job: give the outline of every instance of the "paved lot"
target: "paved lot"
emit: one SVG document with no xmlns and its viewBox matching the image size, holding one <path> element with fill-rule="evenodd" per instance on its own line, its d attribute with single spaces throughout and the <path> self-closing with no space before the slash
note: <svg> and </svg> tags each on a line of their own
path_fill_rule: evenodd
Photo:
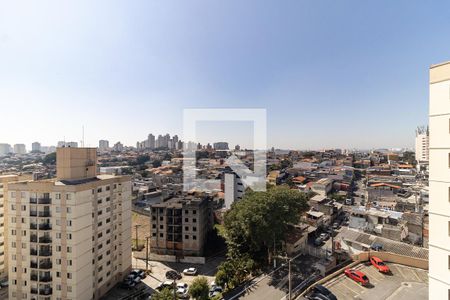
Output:
<svg viewBox="0 0 450 300">
<path fill-rule="evenodd" d="M 376 300 L 382 299 L 389 300 L 419 300 L 428 299 L 428 272 L 425 270 L 387 263 L 392 271 L 392 275 L 385 275 L 378 272 L 374 267 L 360 264 L 356 268 L 360 270 L 368 276 L 371 283 L 370 287 L 363 287 L 347 277 L 343 274 L 331 280 L 324 285 L 332 291 L 336 295 L 338 299 L 353 299 Z"/>
</svg>

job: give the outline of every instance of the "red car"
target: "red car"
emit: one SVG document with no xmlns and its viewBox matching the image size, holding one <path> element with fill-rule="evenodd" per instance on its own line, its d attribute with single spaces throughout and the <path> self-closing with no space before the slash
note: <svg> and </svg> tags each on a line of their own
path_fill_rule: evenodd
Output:
<svg viewBox="0 0 450 300">
<path fill-rule="evenodd" d="M 347 276 L 352 279 L 356 282 L 364 286 L 368 285 L 369 284 L 369 280 L 367 276 L 363 273 L 360 271 L 353 269 L 346 269 L 344 272 L 346 276 Z"/>
<path fill-rule="evenodd" d="M 389 273 L 390 271 L 389 267 L 379 258 L 374 256 L 373 255 L 370 259 L 371 264 L 376 267 L 379 271 L 380 272 L 385 273 Z"/>
</svg>

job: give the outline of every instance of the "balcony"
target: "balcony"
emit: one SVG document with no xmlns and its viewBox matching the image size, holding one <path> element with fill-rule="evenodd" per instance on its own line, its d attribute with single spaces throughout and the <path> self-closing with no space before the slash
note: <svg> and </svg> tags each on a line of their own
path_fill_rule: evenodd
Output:
<svg viewBox="0 0 450 300">
<path fill-rule="evenodd" d="M 40 224 L 39 225 L 39 230 L 50 230 L 52 229 L 51 224 L 47 223 L 42 223 Z"/>
<path fill-rule="evenodd" d="M 34 256 L 38 255 L 38 251 L 35 249 L 30 249 L 30 255 L 34 255 Z"/>
<path fill-rule="evenodd" d="M 30 242 L 36 243 L 38 239 L 37 240 L 37 235 L 30 235 Z"/>
<path fill-rule="evenodd" d="M 47 236 L 41 236 L 43 237 L 39 237 L 39 243 L 51 243 L 52 241 L 51 237 Z"/>
<path fill-rule="evenodd" d="M 36 274 L 31 274 L 30 277 L 31 281 L 38 281 L 38 275 Z"/>
<path fill-rule="evenodd" d="M 30 204 L 37 204 L 37 198 L 30 198 Z"/>
<path fill-rule="evenodd" d="M 52 293 L 52 288 L 41 288 L 43 289 L 39 289 L 39 295 L 51 295 Z"/>
<path fill-rule="evenodd" d="M 39 198 L 38 200 L 38 204 L 51 204 L 51 198 Z"/>
<path fill-rule="evenodd" d="M 38 294 L 38 289 L 36 288 L 31 288 L 31 294 Z"/>
<path fill-rule="evenodd" d="M 45 262 L 40 262 L 39 267 L 39 269 L 51 269 L 52 267 L 52 262 L 48 261 L 43 261 Z"/>
<path fill-rule="evenodd" d="M 51 215 L 50 211 L 40 211 L 38 212 L 39 216 L 40 217 L 51 217 Z"/>
<path fill-rule="evenodd" d="M 39 281 L 42 282 L 50 282 L 52 281 L 52 277 L 50 276 L 43 276 L 39 278 Z"/>
<path fill-rule="evenodd" d="M 35 223 L 30 223 L 30 229 L 35 229 L 33 230 L 37 229 L 37 224 Z"/>
<path fill-rule="evenodd" d="M 30 217 L 36 217 L 37 215 L 37 211 L 34 211 L 30 210 Z"/>
<path fill-rule="evenodd" d="M 52 255 L 52 251 L 50 250 L 40 250 L 39 252 L 39 256 L 42 256 L 47 257 Z"/>
</svg>

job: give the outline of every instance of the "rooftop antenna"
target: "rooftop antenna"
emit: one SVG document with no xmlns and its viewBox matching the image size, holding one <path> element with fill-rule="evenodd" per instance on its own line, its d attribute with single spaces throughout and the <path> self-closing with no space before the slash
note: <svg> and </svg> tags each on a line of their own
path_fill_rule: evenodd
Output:
<svg viewBox="0 0 450 300">
<path fill-rule="evenodd" d="M 84 125 L 82 125 L 82 136 L 81 147 L 84 147 Z"/>
</svg>

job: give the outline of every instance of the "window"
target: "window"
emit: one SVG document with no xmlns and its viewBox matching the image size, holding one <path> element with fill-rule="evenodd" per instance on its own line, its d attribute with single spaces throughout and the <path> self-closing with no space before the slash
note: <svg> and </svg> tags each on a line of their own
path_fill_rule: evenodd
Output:
<svg viewBox="0 0 450 300">
<path fill-rule="evenodd" d="M 72 226 L 72 221 L 71 220 L 67 220 L 67 226 Z"/>
<path fill-rule="evenodd" d="M 197 221 L 195 217 L 193 220 L 193 223 L 196 223 Z"/>
<path fill-rule="evenodd" d="M 72 274 L 71 273 L 67 273 L 67 277 L 68 279 L 72 279 Z M 69 289 L 69 286 L 68 287 Z"/>
<path fill-rule="evenodd" d="M 196 237 L 196 235 L 193 235 L 192 239 L 193 237 L 193 241 L 194 240 L 198 239 Z"/>
<path fill-rule="evenodd" d="M 59 200 L 60 198 L 61 200 L 61 194 L 60 193 L 56 193 L 55 196 L 55 198 Z"/>
<path fill-rule="evenodd" d="M 196 214 L 196 210 L 193 210 L 193 214 Z"/>
<path fill-rule="evenodd" d="M 66 194 L 66 200 L 71 200 L 72 199 L 72 195 L 70 194 Z"/>
<path fill-rule="evenodd" d="M 187 218 L 185 218 L 185 222 L 189 222 L 189 219 Z"/>
<path fill-rule="evenodd" d="M 160 233 L 160 237 L 163 238 L 164 236 L 164 234 L 162 233 Z"/>
<path fill-rule="evenodd" d="M 185 231 L 189 231 L 189 227 L 187 226 L 185 226 Z"/>
<path fill-rule="evenodd" d="M 11 205 L 11 210 L 16 210 L 16 205 L 14 204 Z"/>
<path fill-rule="evenodd" d="M 163 229 L 165 227 L 162 225 L 160 225 L 160 229 Z"/>
<path fill-rule="evenodd" d="M 188 214 L 190 212 L 187 210 L 185 210 L 185 214 Z"/>
<path fill-rule="evenodd" d="M 186 240 L 190 238 L 189 237 L 188 235 L 184 235 L 186 236 L 184 237 Z"/>
<path fill-rule="evenodd" d="M 56 277 L 59 278 L 61 277 L 61 274 L 58 270 L 56 273 Z"/>
<path fill-rule="evenodd" d="M 67 213 L 71 213 L 71 207 L 67 207 Z"/>
<path fill-rule="evenodd" d="M 193 230 L 194 232 L 198 230 L 197 229 L 194 225 Z"/>
</svg>

